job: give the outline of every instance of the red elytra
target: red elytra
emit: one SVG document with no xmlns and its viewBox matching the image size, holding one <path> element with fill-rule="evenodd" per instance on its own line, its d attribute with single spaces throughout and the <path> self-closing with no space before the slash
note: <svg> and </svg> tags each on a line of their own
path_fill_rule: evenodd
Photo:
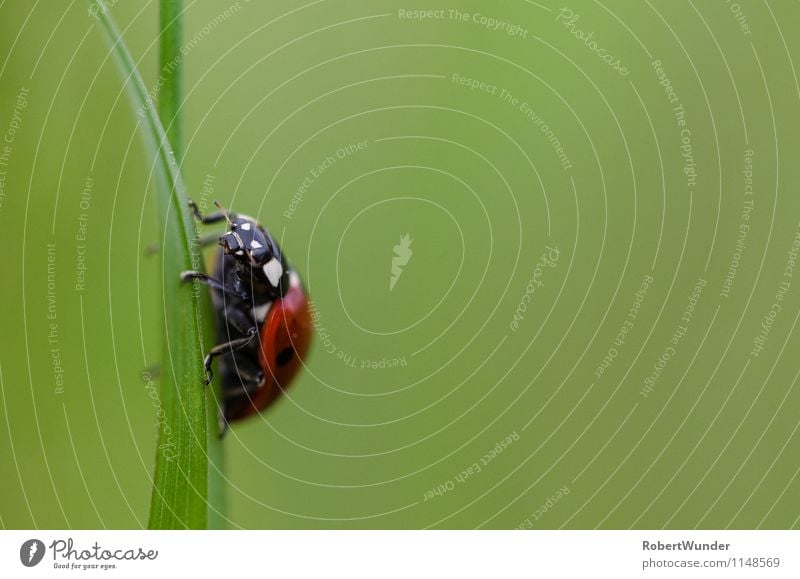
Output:
<svg viewBox="0 0 800 579">
<path fill-rule="evenodd" d="M 250 402 L 229 419 L 236 420 L 250 416 L 266 409 L 288 388 L 301 366 L 309 347 L 312 334 L 312 323 L 308 300 L 301 285 L 293 284 L 282 299 L 276 300 L 272 305 L 261 329 L 260 336 L 259 363 L 264 373 L 264 380 L 252 397 Z"/>
</svg>

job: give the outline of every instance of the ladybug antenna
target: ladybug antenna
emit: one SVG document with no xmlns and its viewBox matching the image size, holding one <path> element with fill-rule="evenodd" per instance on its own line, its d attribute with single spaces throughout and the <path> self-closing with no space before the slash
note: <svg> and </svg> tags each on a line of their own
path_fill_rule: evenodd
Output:
<svg viewBox="0 0 800 579">
<path fill-rule="evenodd" d="M 223 214 L 229 225 L 233 225 L 233 222 L 229 214 L 225 208 L 221 205 L 219 201 L 215 200 L 213 203 Z"/>
</svg>

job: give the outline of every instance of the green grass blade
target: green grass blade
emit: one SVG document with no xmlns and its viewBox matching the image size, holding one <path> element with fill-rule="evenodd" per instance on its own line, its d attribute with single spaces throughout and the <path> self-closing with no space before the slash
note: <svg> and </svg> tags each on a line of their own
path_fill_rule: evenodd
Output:
<svg viewBox="0 0 800 579">
<path fill-rule="evenodd" d="M 182 9 L 182 0 L 160 0 L 160 48 L 159 53 L 160 75 L 163 82 L 159 94 L 158 108 L 160 117 L 166 126 L 166 133 L 176 158 L 180 163 L 182 150 L 181 135 L 181 119 L 180 115 L 182 88 L 182 56 L 180 52 L 182 37 L 181 15 Z"/>
<path fill-rule="evenodd" d="M 179 271 L 196 268 L 201 263 L 193 218 L 188 208 L 186 191 L 179 171 L 176 149 L 170 143 L 179 144 L 180 62 L 178 57 L 168 81 L 162 88 L 161 113 L 168 122 L 170 138 L 153 106 L 138 70 L 118 30 L 102 0 L 90 0 L 91 8 L 107 37 L 135 110 L 143 112 L 142 132 L 148 151 L 152 154 L 159 180 L 156 193 L 159 219 L 163 227 L 163 297 L 165 332 L 161 388 L 162 415 L 159 420 L 160 427 L 149 526 L 155 529 L 206 528 L 208 524 L 208 493 L 209 451 L 217 464 L 213 470 L 219 472 L 221 457 L 215 417 L 216 406 L 203 386 L 202 353 L 213 337 L 213 321 L 207 291 L 193 292 L 193 286 L 180 284 Z M 172 60 L 180 49 L 180 2 L 165 2 L 171 6 L 162 9 L 163 25 L 169 24 L 162 39 L 161 59 Z M 221 505 L 214 505 L 213 511 L 218 518 Z M 220 496 L 218 488 L 213 495 Z"/>
</svg>

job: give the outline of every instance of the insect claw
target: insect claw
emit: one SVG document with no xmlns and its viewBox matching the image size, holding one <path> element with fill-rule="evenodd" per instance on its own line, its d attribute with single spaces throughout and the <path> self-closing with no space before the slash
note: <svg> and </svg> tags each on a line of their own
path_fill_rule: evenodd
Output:
<svg viewBox="0 0 800 579">
<path fill-rule="evenodd" d="M 213 378 L 213 372 L 211 368 L 213 358 L 210 354 L 205 357 L 204 362 L 204 369 L 206 373 L 205 379 L 203 380 L 204 386 L 208 386 L 212 382 Z"/>
</svg>

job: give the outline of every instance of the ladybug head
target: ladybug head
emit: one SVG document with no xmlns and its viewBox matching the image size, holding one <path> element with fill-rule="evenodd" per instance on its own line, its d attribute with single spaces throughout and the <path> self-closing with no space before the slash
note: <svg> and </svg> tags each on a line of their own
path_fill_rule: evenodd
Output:
<svg viewBox="0 0 800 579">
<path fill-rule="evenodd" d="M 272 257 L 271 244 L 264 232 L 254 220 L 238 216 L 230 222 L 230 230 L 221 237 L 219 242 L 225 253 L 234 256 L 239 261 L 257 267 L 262 265 Z"/>
<path fill-rule="evenodd" d="M 255 219 L 241 215 L 229 216 L 229 230 L 220 237 L 219 243 L 222 247 L 225 254 L 234 257 L 239 265 L 238 272 L 240 276 L 248 280 L 258 281 L 273 288 L 279 288 L 286 273 L 280 249 L 272 237 Z"/>
</svg>

